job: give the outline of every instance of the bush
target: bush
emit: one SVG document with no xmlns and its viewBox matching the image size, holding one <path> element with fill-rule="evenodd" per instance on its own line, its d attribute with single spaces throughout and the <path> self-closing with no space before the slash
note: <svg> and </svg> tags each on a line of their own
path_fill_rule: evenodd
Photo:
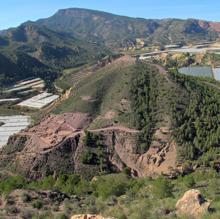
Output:
<svg viewBox="0 0 220 219">
<path fill-rule="evenodd" d="M 32 199 L 30 195 L 26 193 L 23 193 L 22 196 L 22 201 L 26 203 L 26 202 L 30 202 Z"/>
<path fill-rule="evenodd" d="M 196 183 L 193 176 L 191 175 L 187 175 L 189 176 L 186 176 L 182 179 L 184 180 L 184 184 L 185 184 L 187 188 L 192 188 Z"/>
<path fill-rule="evenodd" d="M 26 188 L 24 187 L 26 187 L 26 183 L 25 179 L 21 176 L 13 176 L 6 178 L 7 179 L 1 181 L 0 184 L 0 191 L 1 195 L 2 193 L 4 194 L 8 194 L 12 191 L 16 189 Z"/>
<path fill-rule="evenodd" d="M 66 214 L 62 214 L 57 216 L 56 215 L 56 219 L 68 219 L 68 216 L 64 215 Z"/>
<path fill-rule="evenodd" d="M 79 195 L 86 194 L 90 193 L 92 190 L 92 189 L 89 182 L 83 179 L 82 178 L 75 188 L 75 193 Z"/>
<path fill-rule="evenodd" d="M 160 177 L 153 182 L 153 191 L 152 191 L 154 195 L 158 198 L 163 198 L 172 197 L 172 192 L 173 186 L 170 181 L 171 180 L 165 179 L 167 178 L 160 176 L 162 177 Z"/>
<path fill-rule="evenodd" d="M 94 155 L 89 149 L 87 150 L 82 154 L 81 159 L 82 163 L 85 164 L 92 164 L 94 159 Z"/>
<path fill-rule="evenodd" d="M 24 219 L 29 219 L 33 217 L 33 212 L 27 209 L 24 209 L 21 213 L 21 217 Z"/>
<path fill-rule="evenodd" d="M 85 145 L 89 147 L 97 147 L 101 145 L 100 137 L 97 135 L 93 133 L 86 131 L 85 132 L 85 136 L 83 140 Z"/>
<path fill-rule="evenodd" d="M 124 194 L 125 194 L 126 190 L 130 187 L 130 183 L 129 179 L 126 175 L 122 174 L 113 174 L 105 176 L 99 178 L 95 183 L 94 185 L 97 195 L 105 199 L 109 198 L 111 196 L 120 196 Z"/>
<path fill-rule="evenodd" d="M 39 200 L 35 200 L 37 201 L 34 201 L 32 205 L 34 209 L 35 208 L 40 209 L 43 207 L 43 203 Z"/>
<path fill-rule="evenodd" d="M 57 179 L 55 185 L 55 187 L 61 191 L 62 192 L 69 194 L 74 194 L 76 185 L 80 182 L 80 176 L 78 175 L 63 175 L 61 174 Z"/>
<path fill-rule="evenodd" d="M 55 179 L 51 176 L 47 176 L 49 177 L 45 177 L 42 181 L 41 184 L 41 188 L 44 189 L 52 189 L 53 188 L 55 183 Z"/>
<path fill-rule="evenodd" d="M 8 211 L 6 212 L 10 214 L 15 214 L 19 213 L 19 209 L 16 208 L 16 206 L 9 206 L 11 207 L 8 207 L 4 210 Z"/>
</svg>

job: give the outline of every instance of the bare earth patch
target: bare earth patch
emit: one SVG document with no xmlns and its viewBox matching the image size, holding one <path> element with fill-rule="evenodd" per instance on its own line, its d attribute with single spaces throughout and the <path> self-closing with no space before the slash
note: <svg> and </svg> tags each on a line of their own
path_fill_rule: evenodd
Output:
<svg viewBox="0 0 220 219">
<path fill-rule="evenodd" d="M 90 96 L 81 96 L 81 98 L 83 101 L 94 102 L 96 100 Z"/>
<path fill-rule="evenodd" d="M 157 129 L 154 135 L 154 140 L 151 145 L 149 150 L 138 159 L 138 162 L 140 166 L 142 171 L 142 175 L 151 175 L 151 176 L 155 174 L 170 174 L 172 170 L 172 169 L 176 169 L 177 165 L 177 148 L 175 141 L 172 140 L 171 134 L 171 130 L 167 127 L 159 127 L 161 128 Z"/>
<path fill-rule="evenodd" d="M 46 118 L 39 124 L 31 128 L 27 131 L 21 133 L 21 135 L 26 135 L 31 137 L 30 141 L 27 145 L 33 149 L 40 149 L 38 148 L 44 149 L 52 147 L 61 142 L 68 137 L 75 134 L 75 133 L 79 132 L 90 125 L 91 119 L 87 114 L 81 113 L 64 113 L 66 114 L 58 115 L 51 115 Z"/>
<path fill-rule="evenodd" d="M 81 96 L 81 99 L 85 101 L 91 101 L 92 99 L 92 97 L 90 96 Z"/>
<path fill-rule="evenodd" d="M 104 119 L 110 120 L 114 118 L 116 115 L 117 114 L 113 111 L 109 111 L 105 113 L 107 114 L 104 115 Z"/>
<path fill-rule="evenodd" d="M 131 109 L 131 102 L 128 100 L 124 98 L 122 99 L 121 99 L 120 103 L 120 107 L 122 111 L 130 111 Z"/>
<path fill-rule="evenodd" d="M 125 67 L 132 65 L 134 65 L 136 61 L 136 58 L 132 57 L 128 55 L 125 55 L 121 57 L 108 64 L 108 65 L 104 67 L 106 68 L 110 68 L 112 69 L 120 67 L 122 68 Z"/>
</svg>

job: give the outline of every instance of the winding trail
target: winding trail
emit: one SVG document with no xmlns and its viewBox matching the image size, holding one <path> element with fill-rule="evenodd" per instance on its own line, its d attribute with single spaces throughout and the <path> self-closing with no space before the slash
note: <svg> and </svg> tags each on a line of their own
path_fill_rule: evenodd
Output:
<svg viewBox="0 0 220 219">
<path fill-rule="evenodd" d="M 88 129 L 88 131 L 93 132 L 98 132 L 111 130 L 110 131 L 112 130 L 113 131 L 122 131 L 130 133 L 140 133 L 140 131 L 135 129 L 131 129 L 126 127 L 120 126 L 109 126 L 109 127 L 97 129 Z"/>
</svg>

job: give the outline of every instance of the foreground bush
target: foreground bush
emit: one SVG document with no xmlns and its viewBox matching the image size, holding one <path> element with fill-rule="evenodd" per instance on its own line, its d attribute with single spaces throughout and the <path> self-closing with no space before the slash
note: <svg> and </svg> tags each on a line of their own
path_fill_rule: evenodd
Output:
<svg viewBox="0 0 220 219">
<path fill-rule="evenodd" d="M 109 175 L 98 178 L 98 180 L 94 183 L 94 187 L 98 196 L 104 198 L 102 199 L 106 199 L 110 197 L 111 196 L 120 196 L 124 194 L 131 186 L 131 183 L 126 175 L 122 174 L 113 174 Z"/>
<path fill-rule="evenodd" d="M 152 191 L 154 196 L 158 198 L 163 198 L 172 197 L 172 192 L 173 186 L 170 180 L 166 179 L 167 178 L 160 176 L 162 177 L 160 177 L 153 182 L 153 186 Z"/>
</svg>

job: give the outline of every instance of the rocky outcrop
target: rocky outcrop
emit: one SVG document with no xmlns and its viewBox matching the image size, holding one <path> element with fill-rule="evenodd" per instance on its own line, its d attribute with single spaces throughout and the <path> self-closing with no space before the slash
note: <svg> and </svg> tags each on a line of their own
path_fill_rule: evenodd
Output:
<svg viewBox="0 0 220 219">
<path fill-rule="evenodd" d="M 73 219 L 115 219 L 117 218 L 109 217 L 103 217 L 100 215 L 94 215 L 86 214 L 82 214 L 80 215 L 75 215 L 70 218 Z"/>
<path fill-rule="evenodd" d="M 206 200 L 202 195 L 200 192 L 200 191 L 192 189 L 192 190 L 187 191 L 181 199 L 176 203 L 176 207 L 177 215 L 184 215 L 189 216 L 195 218 L 201 218 L 201 216 L 209 211 L 210 204 L 211 204 L 210 200 Z"/>
<path fill-rule="evenodd" d="M 137 149 L 139 146 L 137 142 L 139 131 L 120 126 L 111 126 L 95 130 L 87 130 L 100 137 L 102 143 L 101 152 L 99 147 L 88 147 L 84 142 L 85 130 L 91 122 L 91 118 L 87 114 L 79 113 L 67 113 L 60 115 L 51 115 L 44 119 L 41 123 L 10 138 L 9 143 L 0 153 L 0 167 L 8 164 L 16 170 L 31 179 L 38 179 L 50 175 L 57 176 L 60 172 L 70 174 L 74 173 L 91 178 L 96 175 L 101 171 L 114 172 L 119 172 L 124 170 L 127 166 L 135 177 L 148 176 L 152 176 L 163 173 L 168 174 L 175 168 L 176 158 L 176 147 L 175 142 L 170 141 L 171 131 L 166 128 L 157 129 L 154 135 L 154 140 L 149 150 L 143 154 L 139 154 Z M 92 162 L 84 163 L 82 157 L 89 152 L 92 157 Z"/>
</svg>

